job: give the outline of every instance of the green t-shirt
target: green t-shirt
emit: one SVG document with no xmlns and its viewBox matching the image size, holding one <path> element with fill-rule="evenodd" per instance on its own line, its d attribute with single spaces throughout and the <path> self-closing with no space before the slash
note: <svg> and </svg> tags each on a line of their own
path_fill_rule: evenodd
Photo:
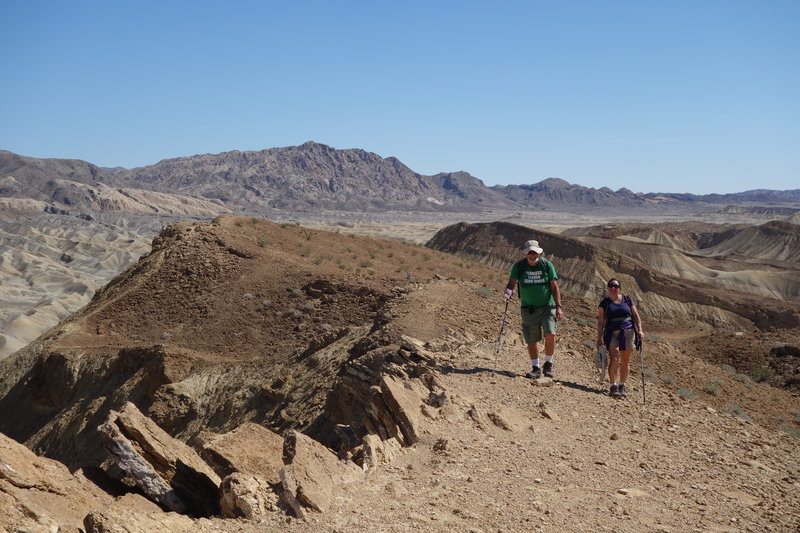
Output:
<svg viewBox="0 0 800 533">
<path fill-rule="evenodd" d="M 520 292 L 521 307 L 532 306 L 538 307 L 554 304 L 553 296 L 550 285 L 550 281 L 559 279 L 552 262 L 540 257 L 535 266 L 530 266 L 526 259 L 517 262 L 512 266 L 510 277 L 518 280 L 518 284 Z"/>
</svg>

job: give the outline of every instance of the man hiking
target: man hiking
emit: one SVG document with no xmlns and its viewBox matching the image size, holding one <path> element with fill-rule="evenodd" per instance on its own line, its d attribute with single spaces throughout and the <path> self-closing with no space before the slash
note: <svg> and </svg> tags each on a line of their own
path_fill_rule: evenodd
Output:
<svg viewBox="0 0 800 533">
<path fill-rule="evenodd" d="M 524 245 L 525 258 L 515 263 L 512 267 L 509 280 L 505 290 L 505 298 L 510 298 L 519 282 L 523 338 L 526 342 L 532 369 L 525 377 L 538 380 L 542 375 L 538 344 L 544 335 L 545 351 L 545 359 L 543 370 L 545 377 L 553 378 L 553 357 L 555 348 L 557 323 L 563 316 L 560 293 L 557 282 L 558 277 L 552 262 L 541 257 L 543 251 L 536 240 L 529 240 Z"/>
</svg>

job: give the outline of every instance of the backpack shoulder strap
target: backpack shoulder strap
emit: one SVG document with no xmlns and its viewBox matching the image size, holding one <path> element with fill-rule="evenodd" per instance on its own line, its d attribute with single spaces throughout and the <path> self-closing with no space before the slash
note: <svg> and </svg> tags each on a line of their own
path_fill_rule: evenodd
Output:
<svg viewBox="0 0 800 533">
<path fill-rule="evenodd" d="M 518 278 L 521 278 L 525 268 L 527 262 L 527 258 L 522 258 L 524 259 L 519 260 L 516 264 L 518 274 Z"/>
</svg>

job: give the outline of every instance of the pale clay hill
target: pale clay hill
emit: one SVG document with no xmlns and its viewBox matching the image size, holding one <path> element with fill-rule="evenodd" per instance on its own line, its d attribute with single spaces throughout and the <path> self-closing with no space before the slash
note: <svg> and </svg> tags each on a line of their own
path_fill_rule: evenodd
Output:
<svg viewBox="0 0 800 533">
<path fill-rule="evenodd" d="M 560 326 L 555 381 L 533 382 L 517 375 L 527 367 L 514 300 L 499 352 L 496 343 L 504 303 L 499 294 L 507 271 L 414 245 L 236 217 L 222 217 L 213 224 L 177 224 L 155 239 L 152 251 L 96 295 L 88 305 L 16 355 L 0 362 L 0 432 L 50 458 L 38 457 L 6 436 L 0 442 L 0 523 L 9 531 L 263 531 L 793 531 L 800 527 L 800 465 L 797 393 L 753 381 L 736 368 L 702 360 L 697 351 L 732 345 L 753 354 L 769 346 L 800 346 L 796 329 L 695 331 L 645 314 L 645 368 L 634 358 L 631 396 L 622 402 L 608 398 L 592 363 L 596 300 L 565 296 L 566 318 Z"/>
</svg>

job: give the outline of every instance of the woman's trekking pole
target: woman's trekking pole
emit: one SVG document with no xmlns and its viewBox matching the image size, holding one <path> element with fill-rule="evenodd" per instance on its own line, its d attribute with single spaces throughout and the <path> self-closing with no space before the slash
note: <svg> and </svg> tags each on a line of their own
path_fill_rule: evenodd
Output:
<svg viewBox="0 0 800 533">
<path fill-rule="evenodd" d="M 495 374 L 502 342 L 502 338 L 506 322 L 509 299 L 506 299 L 505 307 L 502 320 L 500 331 L 497 342 L 496 349 L 496 355 L 492 373 L 493 376 Z"/>
<path fill-rule="evenodd" d="M 643 403 L 646 404 L 645 374 L 644 371 L 643 343 L 640 339 L 638 349 L 640 356 L 640 365 L 642 381 Z"/>
</svg>

